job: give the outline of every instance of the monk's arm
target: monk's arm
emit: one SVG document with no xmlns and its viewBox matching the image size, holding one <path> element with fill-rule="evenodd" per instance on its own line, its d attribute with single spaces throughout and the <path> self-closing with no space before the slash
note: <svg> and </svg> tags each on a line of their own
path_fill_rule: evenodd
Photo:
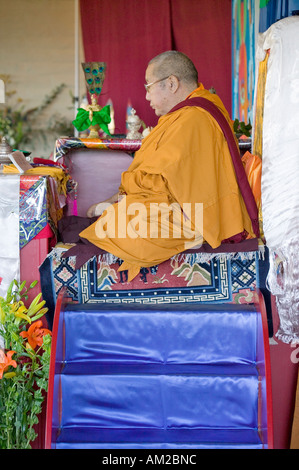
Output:
<svg viewBox="0 0 299 470">
<path fill-rule="evenodd" d="M 96 203 L 89 207 L 88 211 L 87 212 L 87 217 L 91 217 L 100 216 L 103 212 L 109 205 L 117 202 L 121 196 L 119 192 L 118 192 L 112 196 L 104 201 L 97 203 Z"/>
</svg>

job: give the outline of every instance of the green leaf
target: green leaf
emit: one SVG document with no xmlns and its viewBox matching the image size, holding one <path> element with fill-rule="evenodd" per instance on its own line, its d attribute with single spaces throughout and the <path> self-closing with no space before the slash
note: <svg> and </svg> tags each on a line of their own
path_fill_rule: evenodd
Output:
<svg viewBox="0 0 299 470">
<path fill-rule="evenodd" d="M 24 280 L 19 287 L 19 293 L 22 291 L 26 284 L 26 280 Z"/>
<path fill-rule="evenodd" d="M 51 335 L 45 335 L 45 345 L 34 351 L 24 349 L 24 341 L 19 332 L 26 330 L 25 320 L 16 318 L 10 303 L 13 299 L 15 303 L 21 291 L 25 297 L 27 290 L 24 281 L 18 288 L 18 283 L 14 280 L 10 286 L 10 290 L 4 298 L 0 297 L 1 312 L 4 319 L 4 327 L 1 333 L 4 339 L 6 349 L 15 350 L 13 358 L 17 363 L 17 367 L 7 369 L 6 374 L 12 372 L 16 374 L 12 377 L 7 377 L 7 380 L 0 381 L 0 449 L 21 449 L 30 448 L 30 442 L 34 441 L 37 435 L 33 428 L 38 421 L 38 416 L 41 412 L 43 403 L 46 396 L 45 392 L 48 387 L 48 376 L 51 346 Z M 37 311 L 32 314 L 36 316 L 42 312 Z M 14 294 L 13 291 L 17 287 Z"/>
</svg>

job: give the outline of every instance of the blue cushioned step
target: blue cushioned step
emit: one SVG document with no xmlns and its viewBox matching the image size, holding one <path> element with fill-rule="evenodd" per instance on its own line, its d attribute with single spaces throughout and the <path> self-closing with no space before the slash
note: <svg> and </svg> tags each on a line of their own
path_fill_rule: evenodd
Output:
<svg viewBox="0 0 299 470">
<path fill-rule="evenodd" d="M 267 448 L 267 424 L 265 416 L 265 402 L 264 351 L 261 342 L 261 315 L 256 306 L 227 304 L 207 306 L 178 304 L 145 306 L 131 305 L 67 304 L 56 319 L 56 337 L 55 368 L 52 363 L 52 407 L 46 419 L 51 421 L 51 443 L 47 444 L 53 448 L 154 448 L 158 449 L 201 448 Z"/>
</svg>

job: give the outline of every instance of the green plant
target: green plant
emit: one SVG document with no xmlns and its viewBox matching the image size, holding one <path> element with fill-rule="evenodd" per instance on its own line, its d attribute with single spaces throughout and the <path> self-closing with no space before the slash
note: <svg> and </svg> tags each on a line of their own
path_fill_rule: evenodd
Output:
<svg viewBox="0 0 299 470">
<path fill-rule="evenodd" d="M 11 83 L 10 75 L 0 75 L 0 78 L 4 81 L 6 88 L 6 99 L 7 103 L 0 105 L 0 136 L 5 137 L 10 146 L 16 149 L 24 149 L 27 145 L 30 149 L 35 148 L 36 142 L 43 140 L 45 145 L 50 137 L 56 137 L 61 134 L 61 129 L 69 135 L 73 134 L 73 128 L 66 118 L 56 114 L 50 117 L 48 122 L 44 122 L 43 115 L 44 111 L 54 102 L 66 87 L 63 83 L 54 88 L 48 96 L 47 94 L 39 106 L 26 110 L 22 98 L 16 98 L 16 90 L 9 90 Z"/>
<path fill-rule="evenodd" d="M 28 308 L 26 308 L 22 299 L 28 299 L 28 292 L 36 285 L 37 281 L 33 282 L 27 290 L 25 281 L 21 284 L 14 280 L 9 287 L 5 298 L 0 297 L 0 331 L 2 342 L 2 349 L 0 349 L 0 449 L 28 449 L 37 436 L 34 427 L 39 421 L 38 417 L 42 410 L 42 406 L 48 386 L 48 379 L 51 345 L 51 333 L 48 329 L 43 328 L 41 319 L 46 312 L 45 301 L 40 301 L 41 294 L 37 295 Z"/>
<path fill-rule="evenodd" d="M 250 137 L 252 128 L 251 123 L 245 124 L 245 122 L 241 121 L 241 122 L 237 119 L 236 118 L 233 122 L 233 126 L 234 132 L 237 136 L 246 135 L 244 136 Z"/>
</svg>

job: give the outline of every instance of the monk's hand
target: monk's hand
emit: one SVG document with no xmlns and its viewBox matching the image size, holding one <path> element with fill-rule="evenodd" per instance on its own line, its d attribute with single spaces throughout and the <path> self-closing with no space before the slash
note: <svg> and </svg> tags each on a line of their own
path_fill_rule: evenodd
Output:
<svg viewBox="0 0 299 470">
<path fill-rule="evenodd" d="M 91 217 L 89 218 L 95 217 L 99 217 L 107 208 L 110 204 L 111 203 L 105 202 L 102 202 L 94 204 L 92 206 L 91 205 L 87 211 L 87 217 Z"/>
</svg>

